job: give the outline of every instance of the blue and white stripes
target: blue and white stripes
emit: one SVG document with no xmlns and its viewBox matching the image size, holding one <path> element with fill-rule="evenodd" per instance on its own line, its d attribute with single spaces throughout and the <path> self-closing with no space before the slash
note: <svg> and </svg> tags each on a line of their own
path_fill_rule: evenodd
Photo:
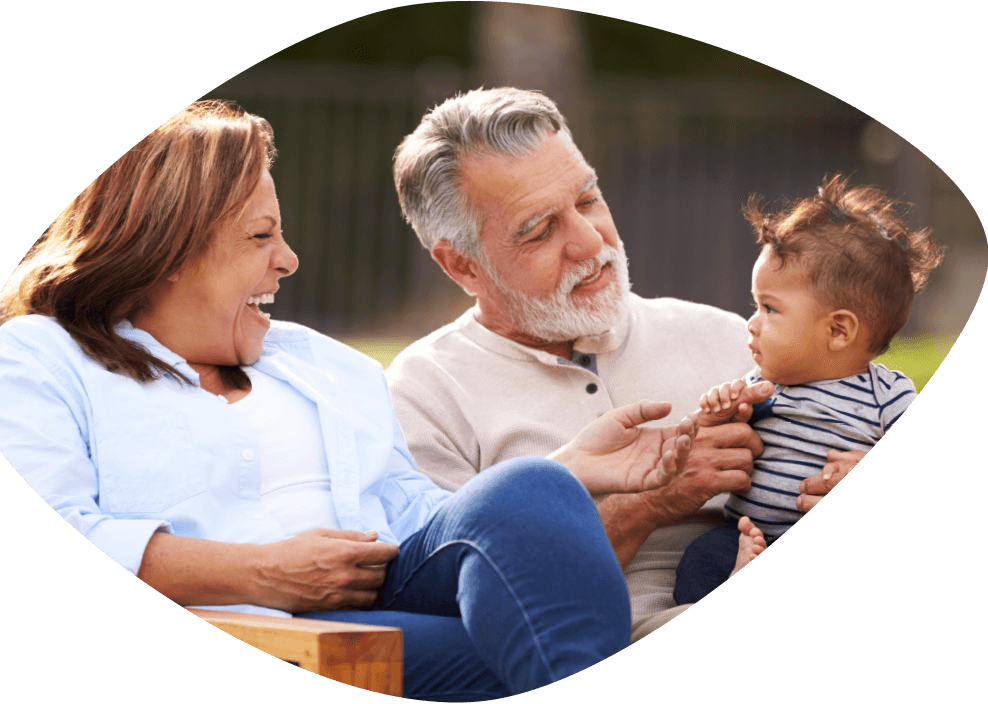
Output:
<svg viewBox="0 0 988 704">
<path fill-rule="evenodd" d="M 869 450 L 892 426 L 916 396 L 914 385 L 907 376 L 870 362 L 868 373 L 845 378 L 791 386 L 777 385 L 774 397 L 756 406 L 751 424 L 764 443 L 764 453 L 755 461 L 751 488 L 747 493 L 731 495 L 725 506 L 725 515 L 735 518 L 747 515 L 770 540 L 782 534 L 803 515 L 794 505 L 802 479 L 822 472 L 828 450 Z M 755 370 L 745 378 L 749 385 L 763 381 Z"/>
</svg>

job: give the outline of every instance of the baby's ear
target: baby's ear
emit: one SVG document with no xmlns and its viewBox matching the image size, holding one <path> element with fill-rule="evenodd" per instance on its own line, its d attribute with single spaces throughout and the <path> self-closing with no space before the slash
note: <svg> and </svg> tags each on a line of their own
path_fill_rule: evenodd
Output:
<svg viewBox="0 0 988 704">
<path fill-rule="evenodd" d="M 840 309 L 831 312 L 827 317 L 826 322 L 828 337 L 828 344 L 831 351 L 838 352 L 852 345 L 857 339 L 861 332 L 860 321 L 855 313 L 846 309 Z"/>
</svg>

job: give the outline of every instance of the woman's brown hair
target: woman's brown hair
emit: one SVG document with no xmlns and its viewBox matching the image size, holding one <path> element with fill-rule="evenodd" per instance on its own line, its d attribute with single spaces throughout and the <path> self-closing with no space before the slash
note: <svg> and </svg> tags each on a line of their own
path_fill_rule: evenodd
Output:
<svg viewBox="0 0 988 704">
<path fill-rule="evenodd" d="M 144 382 L 164 375 L 189 382 L 179 371 L 116 334 L 113 327 L 148 304 L 156 287 L 187 264 L 204 257 L 219 226 L 241 213 L 264 171 L 270 167 L 275 155 L 272 130 L 268 122 L 224 101 L 200 101 L 178 113 L 122 156 L 67 207 L 30 251 L 0 292 L 0 323 L 23 314 L 51 315 L 66 329 L 86 353 L 112 371 L 123 373 Z"/>
</svg>

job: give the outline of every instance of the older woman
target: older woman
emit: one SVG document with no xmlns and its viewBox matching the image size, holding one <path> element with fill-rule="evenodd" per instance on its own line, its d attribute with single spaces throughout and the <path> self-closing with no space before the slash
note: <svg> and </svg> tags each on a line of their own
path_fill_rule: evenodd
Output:
<svg viewBox="0 0 988 704">
<path fill-rule="evenodd" d="M 124 155 L 64 211 L 3 288 L 0 344 L 0 451 L 55 510 L 117 562 L 179 604 L 218 606 L 399 626 L 404 630 L 407 696 L 439 700 L 487 699 L 532 689 L 583 669 L 628 645 L 629 604 L 622 576 L 588 491 L 636 491 L 661 486 L 684 464 L 693 435 L 692 420 L 673 428 L 637 428 L 668 413 L 668 405 L 643 403 L 606 415 L 553 455 L 557 461 L 524 457 L 484 473 L 452 495 L 417 472 L 394 416 L 379 364 L 341 344 L 298 325 L 272 322 L 260 307 L 273 301 L 281 278 L 294 273 L 299 261 L 282 237 L 274 184 L 268 171 L 275 152 L 268 122 L 220 103 L 198 103 L 181 112 Z"/>
</svg>

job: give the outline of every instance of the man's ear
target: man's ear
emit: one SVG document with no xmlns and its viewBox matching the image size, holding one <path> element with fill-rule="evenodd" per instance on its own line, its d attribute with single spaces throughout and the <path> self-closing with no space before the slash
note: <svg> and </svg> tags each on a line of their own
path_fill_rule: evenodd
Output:
<svg viewBox="0 0 988 704">
<path fill-rule="evenodd" d="M 476 259 L 460 251 L 447 241 L 441 240 L 434 245 L 431 251 L 432 257 L 449 277 L 469 294 L 476 296 L 481 283 L 478 276 L 479 264 Z"/>
<path fill-rule="evenodd" d="M 837 352 L 842 351 L 855 343 L 861 333 L 861 326 L 857 314 L 844 308 L 830 312 L 825 321 L 827 328 L 829 350 Z"/>
</svg>

